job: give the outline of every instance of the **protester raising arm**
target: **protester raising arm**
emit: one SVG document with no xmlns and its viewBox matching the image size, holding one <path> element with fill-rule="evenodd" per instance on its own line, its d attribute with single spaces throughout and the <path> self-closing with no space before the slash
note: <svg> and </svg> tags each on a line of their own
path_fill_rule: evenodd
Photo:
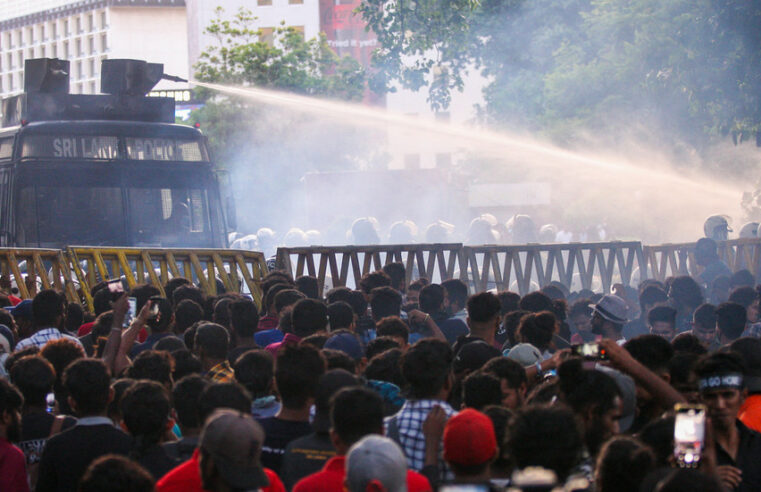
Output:
<svg viewBox="0 0 761 492">
<path fill-rule="evenodd" d="M 103 358 L 107 365 L 115 376 L 118 375 L 131 364 L 130 360 L 127 355 L 131 349 L 140 331 L 145 325 L 146 321 L 150 315 L 151 304 L 150 300 L 146 302 L 138 314 L 127 329 L 123 329 L 124 318 L 129 308 L 128 298 L 126 292 L 113 303 L 113 310 L 114 314 L 112 323 L 112 327 L 104 349 Z"/>
<path fill-rule="evenodd" d="M 118 374 L 114 372 L 114 362 L 121 343 L 122 333 L 122 329 L 124 318 L 129 307 L 127 293 L 123 293 L 116 301 L 112 302 L 113 318 L 111 328 L 103 353 L 103 359 L 112 374 Z"/>
<path fill-rule="evenodd" d="M 598 343 L 604 348 L 611 363 L 614 367 L 629 375 L 655 398 L 659 400 L 662 405 L 666 407 L 672 407 L 677 403 L 686 403 L 685 398 L 667 382 L 635 359 L 631 356 L 627 350 L 616 343 L 616 341 L 609 339 L 603 339 Z"/>
</svg>

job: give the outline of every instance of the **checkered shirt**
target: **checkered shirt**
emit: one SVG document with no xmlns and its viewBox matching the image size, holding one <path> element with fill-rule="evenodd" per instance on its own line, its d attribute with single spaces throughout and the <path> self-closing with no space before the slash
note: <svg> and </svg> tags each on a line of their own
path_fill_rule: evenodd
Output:
<svg viewBox="0 0 761 492">
<path fill-rule="evenodd" d="M 207 376 L 213 381 L 217 383 L 226 383 L 234 381 L 234 372 L 227 360 L 226 360 L 218 364 L 213 367 L 207 372 Z"/>
<path fill-rule="evenodd" d="M 67 338 L 77 343 L 82 348 L 82 344 L 78 339 L 69 335 L 62 334 L 57 328 L 46 328 L 36 332 L 35 334 L 18 342 L 15 347 L 15 352 L 31 346 L 36 346 L 41 349 L 48 341 L 55 340 L 62 338 Z"/>
<path fill-rule="evenodd" d="M 399 438 L 401 446 L 407 459 L 409 468 L 418 472 L 423 469 L 425 460 L 425 437 L 422 430 L 424 422 L 429 412 L 437 405 L 443 408 L 448 418 L 458 413 L 444 401 L 436 400 L 407 400 L 398 413 L 385 419 L 386 435 L 388 435 L 388 423 L 390 419 L 395 418 L 399 429 Z M 449 467 L 443 459 L 443 441 L 439 450 L 439 475 L 442 481 L 450 481 L 454 479 L 454 475 Z"/>
</svg>

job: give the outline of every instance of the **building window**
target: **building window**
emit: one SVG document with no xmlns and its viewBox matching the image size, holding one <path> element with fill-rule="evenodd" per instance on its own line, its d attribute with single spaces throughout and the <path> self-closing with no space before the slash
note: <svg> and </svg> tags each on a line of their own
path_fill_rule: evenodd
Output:
<svg viewBox="0 0 761 492">
<path fill-rule="evenodd" d="M 64 41 L 63 46 L 63 57 L 67 59 L 69 58 L 69 43 L 68 41 Z"/>
<path fill-rule="evenodd" d="M 76 47 L 75 56 L 81 56 L 84 54 L 82 48 L 82 43 L 81 39 L 78 38 L 76 41 Z"/>
<path fill-rule="evenodd" d="M 91 12 L 88 16 L 88 30 L 91 32 L 95 30 L 94 14 L 92 13 Z"/>
<path fill-rule="evenodd" d="M 40 27 L 40 39 L 43 41 L 47 41 L 46 31 L 46 27 L 45 24 L 41 24 Z"/>
<path fill-rule="evenodd" d="M 35 42 L 34 28 L 30 26 L 27 30 L 27 42 L 30 44 L 36 43 Z"/>
<path fill-rule="evenodd" d="M 107 40 L 107 36 L 104 32 L 100 37 L 100 41 L 101 49 L 102 52 L 106 52 L 108 48 Z"/>
<path fill-rule="evenodd" d="M 81 61 L 77 61 L 76 66 L 77 70 L 76 71 L 76 76 L 75 78 L 79 79 L 84 78 L 83 67 L 82 61 L 80 60 Z"/>
<path fill-rule="evenodd" d="M 18 53 L 17 57 L 18 59 L 18 68 L 23 68 L 24 66 L 24 55 L 22 50 L 21 49 Z"/>
<path fill-rule="evenodd" d="M 91 81 L 90 84 L 90 93 L 93 94 L 97 94 L 97 88 L 96 83 L 95 81 Z"/>
<path fill-rule="evenodd" d="M 271 6 L 272 4 L 272 0 L 257 0 L 257 5 L 260 6 Z"/>
<path fill-rule="evenodd" d="M 67 19 L 65 20 L 64 21 L 64 36 L 69 36 L 70 34 L 70 24 L 68 19 Z"/>
<path fill-rule="evenodd" d="M 305 2 L 302 0 L 288 0 L 288 3 L 292 5 L 298 4 L 302 4 Z"/>
<path fill-rule="evenodd" d="M 89 60 L 90 71 L 90 75 L 91 77 L 95 77 L 96 75 L 96 63 L 94 58 L 93 58 Z"/>
<path fill-rule="evenodd" d="M 96 50 L 95 45 L 95 38 L 91 36 L 91 37 L 88 38 L 89 50 L 90 55 L 95 54 Z"/>
<path fill-rule="evenodd" d="M 304 36 L 304 26 L 291 26 L 291 30 L 292 29 L 296 32 L 300 33 L 303 40 Z"/>
<path fill-rule="evenodd" d="M 41 57 L 44 58 L 46 57 L 46 46 L 43 45 L 41 48 Z"/>
<path fill-rule="evenodd" d="M 13 48 L 13 38 L 10 32 L 6 32 L 8 33 L 5 33 L 5 46 L 9 48 Z"/>
<path fill-rule="evenodd" d="M 52 38 L 54 39 L 58 39 L 58 25 L 57 21 L 53 21 L 51 24 Z"/>
<path fill-rule="evenodd" d="M 81 18 L 79 17 L 77 17 L 75 21 L 76 23 L 76 32 L 77 34 L 82 32 L 82 25 Z"/>
<path fill-rule="evenodd" d="M 54 58 L 58 58 L 58 44 L 56 43 L 55 42 L 52 46 L 52 57 Z"/>
<path fill-rule="evenodd" d="M 102 29 L 106 29 L 107 27 L 107 15 L 105 10 L 103 11 L 102 11 L 100 15 L 101 17 L 101 27 Z"/>
<path fill-rule="evenodd" d="M 259 29 L 258 40 L 267 44 L 272 45 L 274 41 L 274 33 L 275 29 L 272 27 L 263 27 Z"/>
<path fill-rule="evenodd" d="M 14 68 L 13 61 L 13 57 L 11 53 L 8 53 L 7 56 L 7 65 L 9 70 L 11 70 Z"/>
<path fill-rule="evenodd" d="M 15 33 L 17 33 L 17 42 L 18 46 L 22 46 L 24 45 L 23 38 L 23 34 L 22 30 L 19 30 Z"/>
</svg>

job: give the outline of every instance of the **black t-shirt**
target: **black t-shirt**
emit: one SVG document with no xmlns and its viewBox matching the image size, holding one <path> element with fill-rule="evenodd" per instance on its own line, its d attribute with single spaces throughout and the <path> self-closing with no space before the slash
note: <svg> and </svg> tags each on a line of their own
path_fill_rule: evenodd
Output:
<svg viewBox="0 0 761 492">
<path fill-rule="evenodd" d="M 280 476 L 287 490 L 291 490 L 299 480 L 322 469 L 327 460 L 335 456 L 336 452 L 329 435 L 326 431 L 325 433 L 313 433 L 292 441 L 286 448 L 282 463 Z"/>
<path fill-rule="evenodd" d="M 261 462 L 264 467 L 269 468 L 279 475 L 282 461 L 287 446 L 291 441 L 311 433 L 312 428 L 309 422 L 283 420 L 276 417 L 271 418 L 263 419 L 259 421 L 265 432 L 266 437 L 262 447 Z"/>
<path fill-rule="evenodd" d="M 36 492 L 57 491 L 76 491 L 78 482 L 91 462 L 101 456 L 108 454 L 128 455 L 131 448 L 131 438 L 127 435 L 110 424 L 99 424 L 95 425 L 77 425 L 49 439 L 43 451 L 39 467 L 39 472 Z"/>
<path fill-rule="evenodd" d="M 140 456 L 135 460 L 149 472 L 157 482 L 160 479 L 167 473 L 180 464 L 180 460 L 169 456 L 166 451 L 161 445 L 157 444 L 146 451 Z"/>
<path fill-rule="evenodd" d="M 740 437 L 740 441 L 736 458 L 734 460 L 717 442 L 715 446 L 717 457 L 717 465 L 729 465 L 738 468 L 742 471 L 742 480 L 738 487 L 732 489 L 736 492 L 744 492 L 757 491 L 761 490 L 761 434 L 747 427 L 737 419 L 736 424 Z"/>
<path fill-rule="evenodd" d="M 50 435 L 55 416 L 43 411 L 26 414 L 22 416 L 22 427 L 21 440 L 17 446 L 24 452 L 27 466 L 32 465 L 39 462 L 44 446 Z M 63 421 L 61 428 L 59 432 L 70 428 L 76 424 L 76 419 L 72 417 L 66 416 Z"/>
</svg>

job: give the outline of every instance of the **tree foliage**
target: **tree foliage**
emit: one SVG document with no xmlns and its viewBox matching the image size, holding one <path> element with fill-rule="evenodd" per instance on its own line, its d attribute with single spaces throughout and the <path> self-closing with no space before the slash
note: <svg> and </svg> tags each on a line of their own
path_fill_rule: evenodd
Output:
<svg viewBox="0 0 761 492">
<path fill-rule="evenodd" d="M 233 174 L 233 184 L 240 203 L 245 203 L 239 222 L 249 231 L 263 225 L 271 225 L 280 218 L 298 215 L 300 180 L 305 173 L 313 171 L 352 169 L 369 160 L 367 141 L 353 134 L 356 129 L 342 127 L 339 122 L 328 126 L 323 119 L 291 111 L 276 105 L 201 88 L 195 91 L 204 104 L 202 108 L 191 113 L 190 123 L 198 123 L 208 138 L 212 154 L 218 166 L 228 168 Z M 329 46 L 324 35 L 306 41 L 299 30 L 281 25 L 270 34 L 254 27 L 256 19 L 249 10 L 242 9 L 230 18 L 225 18 L 222 8 L 206 30 L 217 41 L 202 53 L 195 67 L 195 78 L 199 81 L 239 87 L 254 87 L 346 101 L 360 101 L 365 93 L 367 79 L 365 70 L 357 61 L 349 57 L 339 58 Z M 275 209 L 268 216 L 269 224 L 257 223 L 269 208 Z"/>
<path fill-rule="evenodd" d="M 497 125 L 515 125 L 561 137 L 582 129 L 596 131 L 643 125 L 666 140 L 682 140 L 697 148 L 710 137 L 731 135 L 736 141 L 755 137 L 761 129 L 761 11 L 761 0 L 484 0 L 478 4 L 471 0 L 363 0 L 360 10 L 382 46 L 376 54 L 379 76 L 387 89 L 395 83 L 414 89 L 427 86 L 432 108 L 446 107 L 453 91 L 462 87 L 462 75 L 469 66 L 478 67 L 487 78 L 481 115 Z"/>
</svg>

